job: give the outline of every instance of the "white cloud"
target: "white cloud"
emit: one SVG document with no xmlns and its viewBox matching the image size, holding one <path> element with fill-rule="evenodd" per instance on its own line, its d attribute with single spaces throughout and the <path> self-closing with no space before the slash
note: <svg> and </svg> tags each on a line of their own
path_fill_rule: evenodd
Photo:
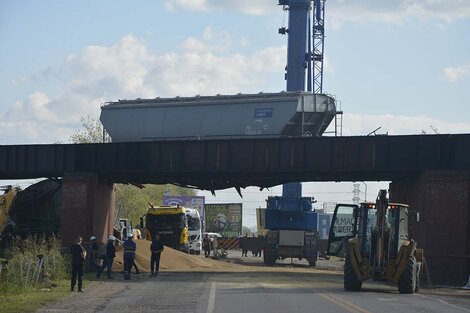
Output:
<svg viewBox="0 0 470 313">
<path fill-rule="evenodd" d="M 184 8 L 188 10 L 204 11 L 208 11 L 207 2 L 207 0 L 167 0 L 166 2 L 166 6 L 168 10 L 173 11 L 179 8 Z"/>
<path fill-rule="evenodd" d="M 144 42 L 132 36 L 123 37 L 111 47 L 97 46 L 88 46 L 77 52 L 66 57 L 62 65 L 56 69 L 51 69 L 27 76 L 32 78 L 50 75 L 55 78 L 54 85 L 56 92 L 31 91 L 23 100 L 12 104 L 0 121 L 2 136 L 0 143 L 37 143 L 65 141 L 75 129 L 80 128 L 80 117 L 89 115 L 98 116 L 101 103 L 118 99 L 151 98 L 158 96 L 166 97 L 198 95 L 231 94 L 241 92 L 257 92 L 265 88 L 272 77 L 282 77 L 286 47 L 268 47 L 249 54 L 235 53 L 230 35 L 224 32 L 215 32 L 210 28 L 206 28 L 200 38 L 187 38 L 182 44 L 181 51 L 164 53 L 160 55 L 150 52 Z M 17 80 L 18 84 L 33 80 L 26 78 Z"/>
<path fill-rule="evenodd" d="M 214 32 L 211 27 L 206 27 L 203 32 L 201 38 L 188 37 L 183 43 L 184 50 L 194 52 L 212 51 L 213 52 L 226 52 L 231 47 L 233 43 L 229 33 L 227 32 Z"/>
<path fill-rule="evenodd" d="M 326 20 L 335 28 L 339 27 L 347 22 L 362 23 L 402 23 L 406 21 L 421 21 L 436 20 L 442 22 L 450 22 L 459 19 L 470 17 L 470 1 L 466 0 L 397 0 L 393 1 L 389 0 L 330 0 L 326 2 L 327 15 Z M 219 11 L 230 11 L 253 15 L 264 15 L 280 11 L 274 0 L 166 0 L 166 6 L 170 11 L 181 10 L 192 10 L 204 12 Z"/>
<path fill-rule="evenodd" d="M 464 77 L 470 74 L 470 63 L 466 64 L 465 64 L 455 67 L 447 67 L 443 69 L 443 74 L 444 78 L 451 82 L 456 82 L 463 78 Z"/>
<path fill-rule="evenodd" d="M 358 135 L 366 135 L 378 128 L 381 127 L 377 132 L 379 134 L 399 135 L 414 134 L 422 134 L 423 132 L 429 134 L 435 134 L 436 132 L 441 134 L 454 133 L 470 133 L 470 123 L 462 122 L 448 122 L 433 118 L 422 116 L 407 116 L 385 115 L 371 115 L 361 114 L 345 113 L 343 120 L 343 135 L 347 136 Z"/>
<path fill-rule="evenodd" d="M 36 116 L 37 120 L 45 122 L 50 122 L 55 120 L 56 116 L 51 112 L 50 112 L 46 106 L 51 100 L 49 98 L 45 93 L 39 92 L 35 92 L 27 97 L 25 101 L 21 102 L 17 101 L 6 113 L 6 117 L 10 119 L 16 118 L 20 118 L 25 117 L 22 113 L 27 112 L 31 115 Z"/>
<path fill-rule="evenodd" d="M 50 74 L 54 79 L 54 91 L 43 92 L 40 87 L 26 94 L 23 100 L 11 104 L 4 116 L 0 116 L 0 128 L 2 132 L 0 144 L 15 143 L 47 143 L 67 140 L 72 132 L 80 127 L 80 117 L 89 115 L 98 116 L 100 104 L 119 99 L 152 98 L 158 96 L 164 97 L 225 94 L 266 92 L 283 90 L 282 78 L 271 82 L 272 77 L 282 77 L 285 60 L 286 47 L 267 47 L 249 54 L 234 53 L 238 50 L 229 34 L 222 32 L 215 32 L 208 27 L 199 38 L 187 38 L 181 45 L 181 50 L 160 54 L 151 53 L 143 41 L 131 36 L 124 37 L 110 47 L 98 46 L 89 46 L 65 58 L 61 66 L 38 74 L 32 73 L 31 78 Z M 423 130 L 431 132 L 430 125 L 437 127 L 440 132 L 470 132 L 470 125 L 465 123 L 448 123 L 427 117 L 377 116 L 367 116 L 351 114 L 345 114 L 344 123 L 345 135 L 363 135 L 380 126 L 391 134 L 408 134 L 419 133 Z M 450 77 L 460 77 L 464 74 L 461 73 Z M 273 85 L 279 87 L 273 90 Z"/>
<path fill-rule="evenodd" d="M 338 28 L 348 23 L 398 24 L 433 21 L 441 27 L 445 24 L 460 19 L 470 18 L 470 1 L 464 0 L 399 0 L 395 1 L 385 0 L 335 0 L 327 2 L 327 22 L 334 28 Z"/>
<path fill-rule="evenodd" d="M 232 11 L 237 11 L 251 15 L 263 15 L 272 12 L 276 9 L 276 1 L 268 0 L 222 0 L 224 1 L 216 0 L 165 0 L 166 6 L 168 10 L 173 11 L 180 9 L 188 10 L 192 10 L 204 12 L 225 10 Z"/>
</svg>

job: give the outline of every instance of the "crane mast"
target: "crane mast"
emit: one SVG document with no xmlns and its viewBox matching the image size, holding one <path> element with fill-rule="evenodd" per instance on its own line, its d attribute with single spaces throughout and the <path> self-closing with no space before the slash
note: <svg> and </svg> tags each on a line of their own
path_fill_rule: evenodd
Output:
<svg viewBox="0 0 470 313">
<path fill-rule="evenodd" d="M 322 93 L 323 76 L 325 16 L 325 0 L 279 0 L 279 5 L 283 5 L 284 9 L 289 12 L 289 17 L 288 28 L 283 27 L 279 29 L 279 34 L 288 34 L 288 44 L 286 74 L 285 73 L 286 85 L 286 91 L 314 91 L 314 93 Z"/>
<path fill-rule="evenodd" d="M 285 73 L 286 85 L 286 91 L 313 91 L 315 93 L 322 93 L 323 76 L 324 32 L 324 16 L 325 0 L 279 0 L 279 5 L 283 5 L 284 9 L 289 11 L 289 17 L 288 28 L 283 27 L 279 29 L 279 34 L 288 34 L 288 44 L 286 74 Z M 289 183 L 283 185 L 283 197 L 292 198 L 300 198 L 302 195 L 302 188 L 301 183 Z"/>
<path fill-rule="evenodd" d="M 313 89 L 314 93 L 323 93 L 323 81 L 324 49 L 325 27 L 325 0 L 314 0 L 313 19 L 314 20 L 313 27 L 313 54 L 310 59 L 313 59 L 313 77 L 314 87 Z"/>
<path fill-rule="evenodd" d="M 287 63 L 285 77 L 286 81 L 286 91 L 294 93 L 299 92 L 306 97 L 297 104 L 297 115 L 295 119 L 301 126 L 296 132 L 297 136 L 319 136 L 324 133 L 330 122 L 325 112 L 317 111 L 317 104 L 326 107 L 330 105 L 322 100 L 326 95 L 316 93 L 321 92 L 323 61 L 324 0 L 279 0 L 279 4 L 289 13 L 289 19 L 288 28 L 283 27 L 279 29 L 279 33 L 288 35 L 288 42 Z M 265 219 L 266 235 L 267 239 L 263 257 L 265 265 L 273 265 L 278 258 L 293 258 L 306 259 L 310 266 L 315 266 L 320 252 L 317 242 L 319 236 L 320 214 L 313 211 L 313 197 L 302 197 L 302 184 L 298 182 L 292 182 L 283 185 L 282 196 L 269 196 L 266 204 Z M 319 130 L 312 133 L 304 131 L 304 125 L 320 125 Z M 327 97 L 332 100 L 332 112 L 336 112 L 333 98 Z M 320 37 L 322 42 L 318 43 Z"/>
</svg>

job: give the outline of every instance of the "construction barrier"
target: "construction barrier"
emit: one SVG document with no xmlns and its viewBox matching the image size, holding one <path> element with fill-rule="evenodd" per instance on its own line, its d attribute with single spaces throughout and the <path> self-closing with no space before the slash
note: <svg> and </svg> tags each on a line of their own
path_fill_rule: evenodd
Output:
<svg viewBox="0 0 470 313">
<path fill-rule="evenodd" d="M 223 248 L 227 250 L 238 250 L 240 246 L 240 238 L 218 238 L 218 248 Z"/>
</svg>

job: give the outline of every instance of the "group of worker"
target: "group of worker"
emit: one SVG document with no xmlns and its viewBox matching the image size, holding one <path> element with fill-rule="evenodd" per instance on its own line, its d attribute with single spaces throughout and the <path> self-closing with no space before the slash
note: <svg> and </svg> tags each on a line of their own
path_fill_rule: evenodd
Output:
<svg viewBox="0 0 470 313">
<path fill-rule="evenodd" d="M 99 251 L 100 247 L 95 236 L 91 236 L 90 241 L 89 266 L 91 270 L 97 270 L 96 278 L 100 278 L 105 269 L 107 269 L 107 275 L 108 279 L 113 279 L 112 272 L 112 268 L 116 254 L 116 238 L 110 235 L 104 248 L 104 253 L 100 255 Z M 82 244 L 82 236 L 77 236 L 74 244 L 71 248 L 72 262 L 71 291 L 73 292 L 78 280 L 78 292 L 83 292 L 83 283 L 82 279 L 83 275 L 83 265 L 88 254 Z M 123 272 L 125 280 L 130 280 L 131 269 L 134 265 L 136 272 L 140 273 L 135 262 L 136 244 L 133 239 L 133 235 L 129 235 L 123 243 L 123 258 L 124 268 Z M 151 260 L 150 264 L 151 272 L 151 277 L 155 277 L 158 275 L 161 253 L 165 247 L 158 233 L 153 239 L 150 247 L 151 253 Z"/>
<path fill-rule="evenodd" d="M 240 243 L 240 248 L 242 251 L 242 257 L 247 257 L 249 248 L 242 240 Z M 251 249 L 252 255 L 252 256 L 257 257 L 261 257 L 262 255 L 262 251 L 263 249 L 259 247 L 258 247 L 254 249 L 253 248 Z M 248 239 L 248 235 L 249 234 L 245 233 L 244 238 L 245 240 Z M 255 234 L 254 235 L 253 233 L 252 238 L 255 238 Z M 264 236 L 258 236 L 261 238 Z"/>
</svg>

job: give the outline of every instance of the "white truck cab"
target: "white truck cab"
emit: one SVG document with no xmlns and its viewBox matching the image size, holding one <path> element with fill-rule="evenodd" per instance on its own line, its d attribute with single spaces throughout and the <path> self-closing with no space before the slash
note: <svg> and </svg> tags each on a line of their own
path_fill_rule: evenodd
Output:
<svg viewBox="0 0 470 313">
<path fill-rule="evenodd" d="M 199 213 L 197 209 L 185 208 L 186 216 L 188 225 L 189 243 L 189 253 L 198 255 L 201 254 L 202 248 L 202 235 L 201 231 L 202 225 Z"/>
</svg>

